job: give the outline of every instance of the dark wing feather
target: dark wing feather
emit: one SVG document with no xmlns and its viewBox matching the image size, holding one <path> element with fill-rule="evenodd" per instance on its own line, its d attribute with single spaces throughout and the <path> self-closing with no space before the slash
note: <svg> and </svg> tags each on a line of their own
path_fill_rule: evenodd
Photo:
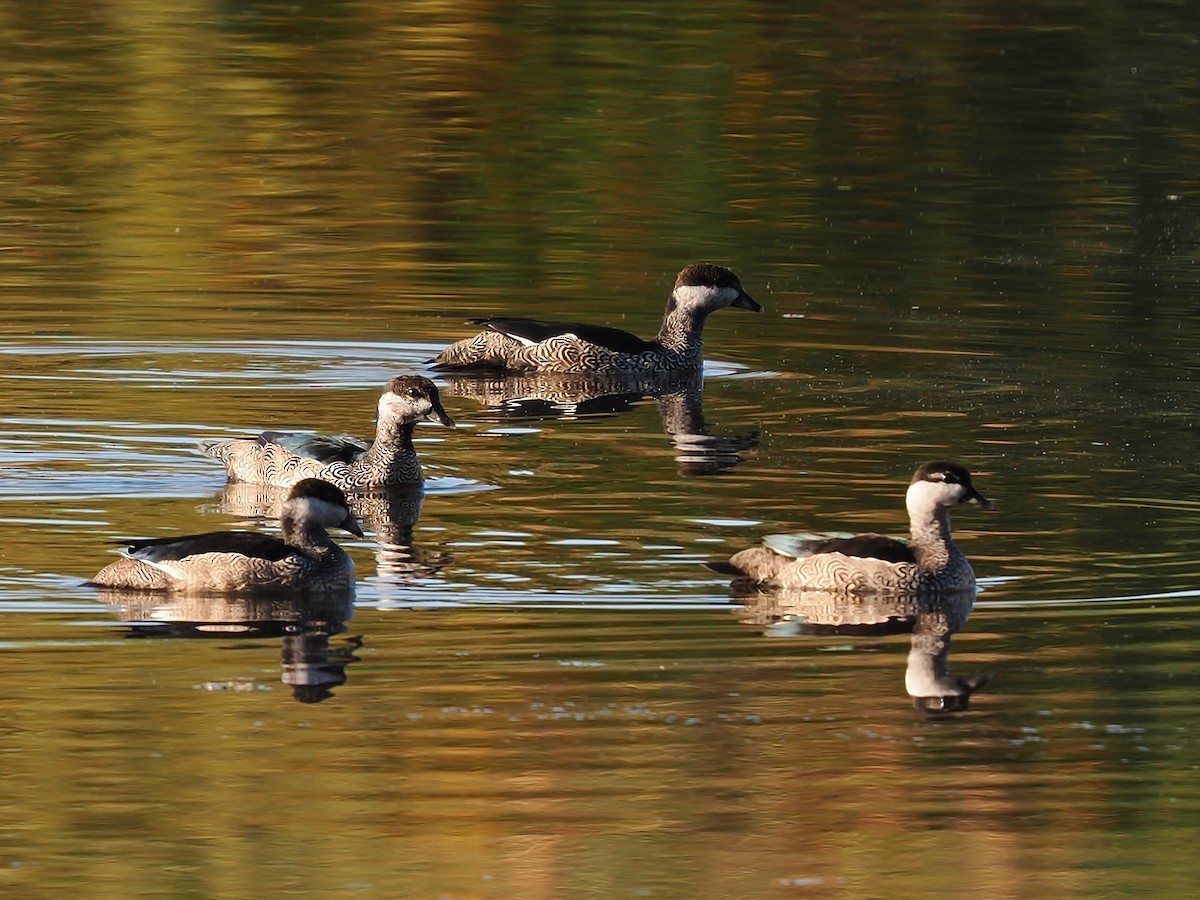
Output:
<svg viewBox="0 0 1200 900">
<path fill-rule="evenodd" d="M 295 552 L 278 538 L 254 532 L 240 532 L 224 531 L 185 536 L 177 538 L 143 539 L 129 541 L 127 545 L 130 556 L 152 562 L 175 560 L 204 553 L 236 553 L 241 555 L 273 561 L 278 561 Z"/>
<path fill-rule="evenodd" d="M 653 344 L 621 329 L 582 323 L 559 322 L 519 318 L 496 317 L 498 318 L 472 319 L 471 322 L 520 340 L 538 343 L 563 334 L 573 334 L 585 341 L 616 352 L 627 353 L 639 353 L 651 348 Z"/>
<path fill-rule="evenodd" d="M 370 445 L 350 436 L 338 435 L 324 435 L 305 432 L 295 433 L 291 432 L 267 431 L 259 435 L 258 442 L 263 445 L 273 443 L 284 447 L 295 455 L 313 459 L 323 464 L 338 462 L 352 464 L 369 451 Z"/>
<path fill-rule="evenodd" d="M 840 553 L 847 556 L 880 560 L 891 563 L 916 563 L 915 554 L 910 545 L 904 542 L 878 534 L 862 534 L 849 538 L 837 538 L 813 545 L 810 552 L 814 555 L 824 553 Z"/>
</svg>

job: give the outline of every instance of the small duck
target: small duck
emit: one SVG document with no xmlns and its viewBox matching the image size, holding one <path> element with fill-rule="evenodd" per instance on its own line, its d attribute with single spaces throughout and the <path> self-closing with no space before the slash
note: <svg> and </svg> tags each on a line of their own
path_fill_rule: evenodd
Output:
<svg viewBox="0 0 1200 900">
<path fill-rule="evenodd" d="M 911 541 L 905 542 L 877 534 L 836 537 L 812 535 L 771 535 L 764 538 L 765 546 L 739 551 L 726 563 L 709 563 L 710 569 L 766 586 L 850 593 L 974 590 L 975 580 L 971 565 L 951 538 L 949 508 L 969 501 L 990 510 L 993 504 L 974 488 L 969 470 L 957 462 L 941 460 L 924 463 L 915 471 L 905 497 L 910 521 Z"/>
<path fill-rule="evenodd" d="M 424 376 L 406 375 L 392 378 L 379 399 L 376 437 L 373 443 L 365 443 L 349 437 L 274 431 L 264 432 L 256 438 L 205 442 L 201 444 L 201 451 L 225 464 L 229 479 L 288 488 L 305 478 L 318 478 L 348 490 L 367 490 L 398 485 L 421 484 L 423 476 L 412 439 L 416 421 L 434 421 L 451 428 L 456 425 L 442 407 L 436 386 Z"/>
<path fill-rule="evenodd" d="M 96 587 L 138 591 L 157 590 L 197 593 L 240 593 L 261 590 L 298 589 L 312 591 L 350 590 L 354 583 L 354 562 L 330 537 L 326 528 L 337 526 L 358 537 L 364 536 L 340 488 L 317 479 L 304 479 L 292 487 L 284 504 L 280 520 L 284 539 L 255 532 L 232 531 L 212 532 L 175 538 L 131 540 L 121 559 L 103 568 L 88 584 Z"/>
<path fill-rule="evenodd" d="M 496 369 L 555 373 L 672 372 L 701 368 L 703 361 L 703 329 L 707 315 L 726 306 L 758 312 L 763 308 L 742 287 L 737 275 L 725 267 L 703 263 L 686 266 L 677 276 L 657 339 L 648 342 L 620 329 L 594 325 L 515 318 L 471 319 L 471 323 L 485 326 L 486 330 L 470 338 L 454 343 L 430 361 L 435 369 Z"/>
</svg>

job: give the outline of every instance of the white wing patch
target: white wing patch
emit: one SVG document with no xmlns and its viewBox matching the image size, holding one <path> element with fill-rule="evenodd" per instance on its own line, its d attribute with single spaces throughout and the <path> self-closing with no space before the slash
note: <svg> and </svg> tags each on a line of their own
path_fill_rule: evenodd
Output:
<svg viewBox="0 0 1200 900">
<path fill-rule="evenodd" d="M 781 555 L 793 558 L 804 558 L 811 555 L 810 545 L 833 539 L 846 539 L 856 536 L 852 533 L 825 532 L 827 533 L 795 533 L 766 535 L 763 539 L 763 544 L 769 549 Z"/>
</svg>

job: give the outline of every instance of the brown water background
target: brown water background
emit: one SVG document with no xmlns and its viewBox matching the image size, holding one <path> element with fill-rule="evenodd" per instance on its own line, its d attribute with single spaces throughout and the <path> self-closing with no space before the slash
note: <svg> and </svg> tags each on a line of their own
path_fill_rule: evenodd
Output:
<svg viewBox="0 0 1200 900">
<path fill-rule="evenodd" d="M 1200 350 L 1200 20 L 1187 3 L 825 5 L 800 12 L 784 3 L 26 3 L 0 1 L 0 646 L 0 888 L 8 896 L 230 897 L 1049 897 L 1194 896 L 1200 831 L 1200 489 L 1196 420 Z M 143 624 L 170 610 L 113 606 L 80 583 L 111 558 L 112 539 L 245 526 L 196 440 L 281 426 L 368 435 L 377 391 L 493 311 L 595 321 L 653 335 L 676 270 L 697 259 L 730 265 L 767 311 L 716 313 L 707 330 L 703 411 L 708 431 L 746 439 L 717 474 L 700 474 L 650 398 L 607 412 L 489 408 L 441 380 L 456 431 L 421 427 L 418 444 L 430 478 L 408 556 L 345 537 L 361 578 L 345 630 L 312 647 L 294 626 L 229 633 Z M 698 565 L 779 530 L 905 530 L 902 489 L 920 461 L 962 458 L 998 509 L 959 511 L 955 530 L 985 588 L 950 657 L 954 672 L 993 674 L 962 717 L 927 719 L 903 692 L 908 637 L 773 637 L 738 613 L 726 582 Z M 321 703 L 297 703 L 289 681 L 313 653 L 343 679 Z"/>
</svg>

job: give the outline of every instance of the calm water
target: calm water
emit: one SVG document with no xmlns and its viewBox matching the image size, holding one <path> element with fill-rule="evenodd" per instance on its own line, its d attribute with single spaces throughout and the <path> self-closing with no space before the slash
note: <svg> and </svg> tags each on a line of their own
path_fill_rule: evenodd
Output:
<svg viewBox="0 0 1200 900">
<path fill-rule="evenodd" d="M 6 315 L 0 328 L 0 756 L 0 889 L 9 897 L 107 896 L 622 897 L 1193 896 L 1200 874 L 1200 475 L 1198 471 L 1200 23 L 1186 4 L 1050 4 L 1011 11 L 949 2 L 896 13 L 838 4 L 800 15 L 785 4 L 527 5 L 0 3 L 0 274 Z M 720 312 L 709 321 L 704 382 L 661 396 L 600 397 L 576 384 L 440 378 L 457 429 L 419 428 L 428 491 L 375 512 L 378 540 L 343 540 L 360 568 L 356 603 L 311 606 L 107 597 L 82 586 L 124 537 L 272 525 L 269 497 L 226 489 L 220 468 L 193 450 L 197 440 L 282 426 L 369 435 L 378 390 L 493 311 L 594 320 L 653 335 L 676 270 L 700 258 L 731 265 L 766 313 Z M 971 611 L 742 604 L 703 563 L 779 530 L 905 530 L 902 490 L 917 463 L 945 455 L 966 461 L 997 510 L 961 509 L 955 529 L 984 586 Z M 922 642 L 913 626 L 953 642 L 943 663 L 957 676 L 992 675 L 961 715 L 917 712 L 904 688 Z M 875 627 L 790 628 L 771 623 L 794 612 Z"/>
</svg>

